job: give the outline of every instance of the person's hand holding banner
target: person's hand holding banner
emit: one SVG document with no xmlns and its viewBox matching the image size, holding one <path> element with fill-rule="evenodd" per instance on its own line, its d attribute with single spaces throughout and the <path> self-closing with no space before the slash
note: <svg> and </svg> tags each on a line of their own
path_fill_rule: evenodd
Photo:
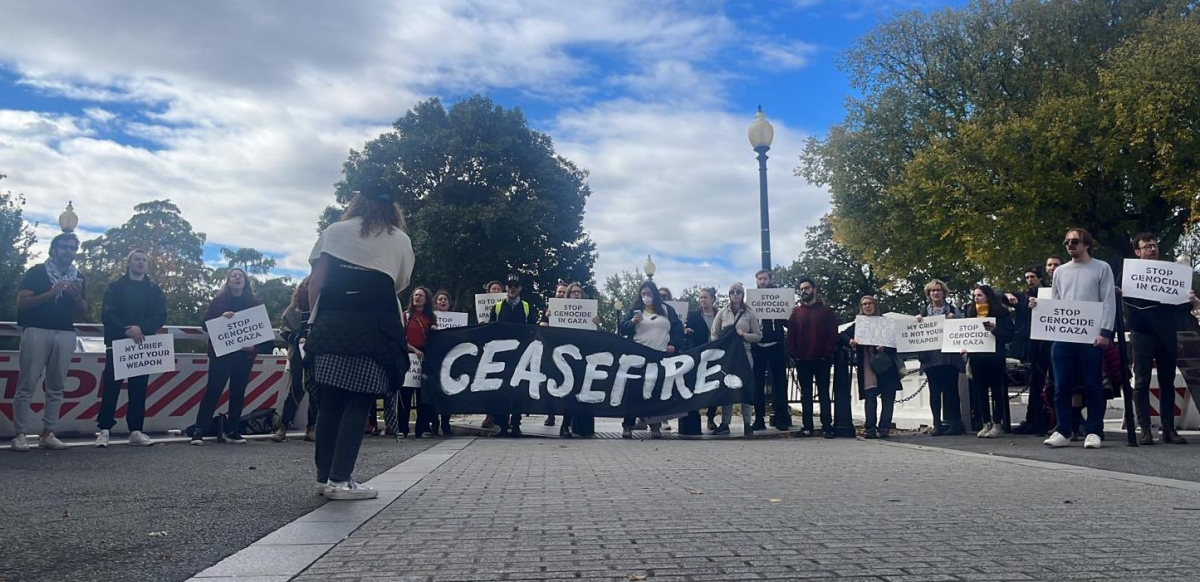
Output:
<svg viewBox="0 0 1200 582">
<path fill-rule="evenodd" d="M 214 353 L 218 357 L 246 348 L 252 349 L 257 345 L 274 339 L 274 333 L 266 307 L 261 304 L 238 312 L 208 320 L 205 324 Z"/>
</svg>

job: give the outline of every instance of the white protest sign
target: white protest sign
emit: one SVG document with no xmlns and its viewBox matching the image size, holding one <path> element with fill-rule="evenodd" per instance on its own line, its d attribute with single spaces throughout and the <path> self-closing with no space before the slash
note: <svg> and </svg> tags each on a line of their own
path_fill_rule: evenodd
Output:
<svg viewBox="0 0 1200 582">
<path fill-rule="evenodd" d="M 438 330 L 450 329 L 460 327 L 466 327 L 468 324 L 468 314 L 464 312 L 449 312 L 435 311 L 436 325 Z"/>
<path fill-rule="evenodd" d="M 1100 323 L 1103 311 L 1103 302 L 1094 302 L 1039 299 L 1036 306 L 1032 311 L 1030 339 L 1057 342 L 1092 344 L 1100 332 Z"/>
<path fill-rule="evenodd" d="M 175 361 L 174 336 L 170 334 L 145 336 L 141 344 L 136 343 L 133 339 L 121 339 L 112 341 L 112 359 L 114 378 L 118 381 L 137 376 L 162 373 L 175 371 Z"/>
<path fill-rule="evenodd" d="M 678 317 L 682 323 L 686 323 L 687 315 L 689 311 L 689 303 L 685 301 L 664 301 L 664 303 L 671 306 L 675 310 Z"/>
<path fill-rule="evenodd" d="M 859 315 L 855 320 L 855 331 L 854 338 L 859 345 L 896 347 L 896 320 L 891 317 L 883 317 Z"/>
<path fill-rule="evenodd" d="M 946 319 L 944 315 L 923 317 L 919 323 L 915 317 L 898 318 L 896 323 L 897 339 L 896 347 L 898 352 L 906 353 L 935 350 L 940 350 L 942 345 L 942 336 L 945 326 Z"/>
<path fill-rule="evenodd" d="M 404 378 L 403 387 L 407 387 L 420 388 L 423 380 L 422 365 L 422 360 L 415 354 L 409 352 L 410 365 L 409 369 Z"/>
<path fill-rule="evenodd" d="M 1035 298 L 1039 300 L 1044 299 L 1053 299 L 1052 288 L 1050 287 L 1039 287 L 1036 292 Z"/>
<path fill-rule="evenodd" d="M 219 317 L 206 321 L 206 328 L 216 356 L 220 357 L 246 347 L 251 347 L 274 339 L 274 333 L 265 305 L 260 305 L 237 312 L 231 318 Z"/>
<path fill-rule="evenodd" d="M 996 337 L 983 326 L 985 322 L 995 323 L 995 318 L 948 319 L 944 321 L 943 341 L 941 352 L 946 353 L 959 353 L 963 351 L 970 353 L 994 353 L 996 349 Z"/>
<path fill-rule="evenodd" d="M 1172 262 L 1134 259 L 1124 259 L 1121 289 L 1124 297 L 1144 299 L 1170 305 L 1180 305 L 1188 302 L 1188 290 L 1192 287 L 1193 273 L 1191 266 Z"/>
<path fill-rule="evenodd" d="M 506 293 L 490 293 L 486 294 L 475 294 L 475 311 L 477 318 L 477 322 L 481 323 L 490 322 L 493 311 L 493 306 L 508 297 Z"/>
<path fill-rule="evenodd" d="M 745 301 L 760 319 L 785 320 L 789 318 L 796 303 L 795 289 L 746 289 Z"/>
<path fill-rule="evenodd" d="M 598 315 L 598 301 L 593 299 L 581 299 L 549 298 L 548 303 L 548 310 L 549 314 L 548 321 L 550 327 L 557 327 L 579 329 L 596 330 L 597 326 L 592 319 Z"/>
</svg>

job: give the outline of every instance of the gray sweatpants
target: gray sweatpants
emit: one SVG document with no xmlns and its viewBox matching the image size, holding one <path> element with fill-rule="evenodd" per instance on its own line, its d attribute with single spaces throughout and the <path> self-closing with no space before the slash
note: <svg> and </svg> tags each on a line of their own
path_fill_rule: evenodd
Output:
<svg viewBox="0 0 1200 582">
<path fill-rule="evenodd" d="M 31 327 L 27 327 L 22 331 L 19 356 L 19 378 L 17 391 L 14 400 L 16 434 L 22 435 L 37 422 L 31 407 L 31 401 L 37 387 L 45 380 L 45 406 L 43 412 L 43 431 L 54 431 L 59 418 L 67 372 L 75 349 L 76 335 L 75 331 L 62 331 Z"/>
</svg>

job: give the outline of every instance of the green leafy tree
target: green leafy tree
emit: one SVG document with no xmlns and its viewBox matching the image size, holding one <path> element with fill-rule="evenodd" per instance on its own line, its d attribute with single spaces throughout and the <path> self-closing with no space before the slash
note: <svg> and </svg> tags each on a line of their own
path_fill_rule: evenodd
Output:
<svg viewBox="0 0 1200 582">
<path fill-rule="evenodd" d="M 846 120 L 807 144 L 796 172 L 815 184 L 828 186 L 833 196 L 832 226 L 839 242 L 886 278 L 907 278 L 916 273 L 981 273 L 990 281 L 1009 282 L 1025 264 L 1037 263 L 1056 247 L 1068 225 L 1088 227 L 1098 239 L 1097 255 L 1110 261 L 1129 256 L 1131 235 L 1142 230 L 1157 232 L 1169 246 L 1193 218 L 1197 191 L 1195 130 L 1200 72 L 1194 47 L 1196 16 L 1188 2 L 1155 0 L 1089 1 L 979 0 L 959 10 L 903 14 L 878 26 L 845 55 L 843 65 L 862 97 L 848 100 Z"/>
<path fill-rule="evenodd" d="M 255 293 L 263 303 L 271 317 L 274 326 L 279 327 L 283 312 L 290 303 L 292 295 L 298 284 L 290 277 L 284 277 L 270 278 L 261 283 L 255 285 L 254 289 Z"/>
<path fill-rule="evenodd" d="M 149 258 L 148 275 L 162 287 L 167 301 L 168 325 L 199 325 L 205 308 L 212 295 L 210 285 L 211 271 L 203 262 L 204 233 L 194 232 L 191 225 L 181 214 L 179 208 L 168 200 L 157 200 L 135 205 L 133 216 L 123 225 L 110 229 L 104 235 L 81 244 L 79 266 L 88 279 L 88 305 L 91 313 L 98 314 L 103 297 L 109 283 L 123 275 L 128 254 L 137 248 L 147 251 Z"/>
<path fill-rule="evenodd" d="M 550 136 L 530 129 L 520 109 L 506 109 L 479 95 L 445 108 L 437 98 L 421 102 L 394 123 L 392 130 L 366 143 L 361 151 L 352 151 L 343 167 L 344 179 L 336 185 L 337 207 L 328 209 L 322 217 L 322 226 L 335 219 L 363 180 L 381 174 L 404 211 L 417 258 L 413 282 L 449 290 L 458 305 L 469 305 L 480 284 L 514 271 L 526 277 L 525 294 L 544 299 L 559 280 L 578 281 L 591 286 L 595 246 L 581 227 L 585 203 L 590 194 L 585 171 L 555 152 Z"/>
<path fill-rule="evenodd" d="M 212 271 L 212 281 L 214 286 L 222 286 L 231 269 L 237 267 L 243 269 L 247 274 L 260 278 L 270 274 L 276 263 L 275 259 L 264 255 L 258 250 L 251 248 L 242 248 L 235 250 L 223 247 L 219 251 L 227 263 L 226 267 L 217 268 Z"/>
<path fill-rule="evenodd" d="M 15 321 L 17 288 L 30 260 L 30 249 L 36 241 L 35 233 L 24 220 L 22 210 L 26 200 L 21 194 L 14 195 L 10 192 L 0 192 L 0 321 Z M 0 179 L 5 179 L 5 175 L 0 173 Z"/>
</svg>

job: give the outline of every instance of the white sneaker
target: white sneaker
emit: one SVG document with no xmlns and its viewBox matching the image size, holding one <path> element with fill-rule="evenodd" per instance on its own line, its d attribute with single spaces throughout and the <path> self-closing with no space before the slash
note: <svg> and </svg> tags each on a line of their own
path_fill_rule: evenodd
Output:
<svg viewBox="0 0 1200 582">
<path fill-rule="evenodd" d="M 1085 440 L 1084 447 L 1086 449 L 1098 449 L 1102 448 L 1102 441 L 1101 437 L 1097 434 L 1088 434 Z"/>
<path fill-rule="evenodd" d="M 105 429 L 101 430 L 97 436 L 95 446 L 99 448 L 106 448 L 109 444 L 110 436 L 109 430 Z"/>
<path fill-rule="evenodd" d="M 662 430 L 669 431 L 673 430 L 672 429 L 668 421 L 662 421 L 660 429 Z"/>
<path fill-rule="evenodd" d="M 26 435 L 22 434 L 12 439 L 11 451 L 16 452 L 26 452 L 30 451 L 30 447 Z"/>
<path fill-rule="evenodd" d="M 39 440 L 39 449 L 56 450 L 64 450 L 69 448 L 66 444 L 59 440 L 55 434 L 52 433 L 44 439 Z"/>
<path fill-rule="evenodd" d="M 330 481 L 324 494 L 327 499 L 334 500 L 360 500 L 373 499 L 378 497 L 379 492 L 372 488 L 364 486 L 352 480 L 344 482 L 338 482 Z"/>
<path fill-rule="evenodd" d="M 993 427 L 993 423 L 985 423 L 982 428 L 977 434 L 977 438 L 989 438 Z"/>
<path fill-rule="evenodd" d="M 129 445 L 136 446 L 152 446 L 154 443 L 147 435 L 140 431 L 132 431 L 128 438 Z"/>
<path fill-rule="evenodd" d="M 1054 448 L 1070 447 L 1071 440 L 1060 433 L 1055 431 L 1051 436 L 1043 441 L 1044 445 Z"/>
<path fill-rule="evenodd" d="M 992 430 L 987 434 L 987 438 L 994 438 L 1002 436 L 1004 434 L 1003 427 L 1002 423 L 993 423 Z"/>
<path fill-rule="evenodd" d="M 324 496 L 328 490 L 329 486 L 328 481 L 318 481 L 317 484 L 316 492 L 318 496 Z"/>
</svg>

